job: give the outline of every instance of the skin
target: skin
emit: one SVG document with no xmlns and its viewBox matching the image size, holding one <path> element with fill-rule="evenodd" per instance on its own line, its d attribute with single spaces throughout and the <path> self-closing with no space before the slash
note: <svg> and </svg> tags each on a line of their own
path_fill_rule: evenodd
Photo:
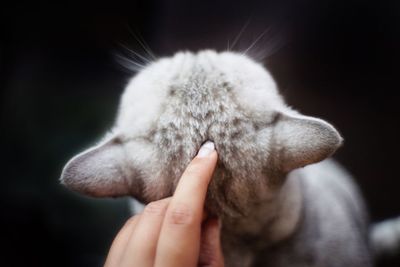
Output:
<svg viewBox="0 0 400 267">
<path fill-rule="evenodd" d="M 184 172 L 172 197 L 149 203 L 142 213 L 136 215 L 129 219 L 117 235 L 114 240 L 105 263 L 105 267 L 125 267 L 130 266 L 155 267 L 198 266 L 219 267 L 224 266 L 224 263 L 220 241 L 220 224 L 217 218 L 208 218 L 204 211 L 204 203 L 208 186 L 215 168 L 218 156 L 211 142 L 207 142 L 200 150 Z"/>
</svg>

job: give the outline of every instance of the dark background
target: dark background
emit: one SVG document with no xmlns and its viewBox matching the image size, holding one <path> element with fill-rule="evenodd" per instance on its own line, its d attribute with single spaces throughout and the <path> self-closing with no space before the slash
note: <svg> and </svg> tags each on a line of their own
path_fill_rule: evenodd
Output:
<svg viewBox="0 0 400 267">
<path fill-rule="evenodd" d="M 77 4 L 62 0 L 50 5 L 39 2 L 1 6 L 0 13 L 1 163 L 1 255 L 2 266 L 100 266 L 115 234 L 129 215 L 126 199 L 114 200 L 90 199 L 71 192 L 59 185 L 58 178 L 65 162 L 76 153 L 94 143 L 113 123 L 120 95 L 131 73 L 117 63 L 115 54 L 127 54 L 120 44 L 126 45 L 141 54 L 145 54 L 138 40 L 145 40 L 158 56 L 165 56 L 182 49 L 195 50 L 205 48 L 226 49 L 228 40 L 233 41 L 244 25 L 248 25 L 235 48 L 245 50 L 264 30 L 269 29 L 251 50 L 250 54 L 267 56 L 264 62 L 276 79 L 288 103 L 307 115 L 322 117 L 336 125 L 345 138 L 345 146 L 334 156 L 353 173 L 365 197 L 373 222 L 400 214 L 399 174 L 398 176 L 400 143 L 398 139 L 399 122 L 398 77 L 400 54 L 400 4 L 395 1 L 273 1 L 245 2 L 223 1 L 142 1 Z M 400 266 L 400 260 L 382 262 L 378 266 Z"/>
</svg>

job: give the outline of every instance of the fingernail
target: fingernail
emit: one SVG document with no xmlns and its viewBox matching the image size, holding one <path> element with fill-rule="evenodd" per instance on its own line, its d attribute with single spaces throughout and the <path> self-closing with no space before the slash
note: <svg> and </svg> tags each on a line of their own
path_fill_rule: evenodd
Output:
<svg viewBox="0 0 400 267">
<path fill-rule="evenodd" d="M 197 157 L 204 158 L 202 157 L 207 157 L 209 155 L 215 150 L 215 146 L 213 142 L 212 141 L 208 141 L 203 144 L 198 152 Z"/>
</svg>

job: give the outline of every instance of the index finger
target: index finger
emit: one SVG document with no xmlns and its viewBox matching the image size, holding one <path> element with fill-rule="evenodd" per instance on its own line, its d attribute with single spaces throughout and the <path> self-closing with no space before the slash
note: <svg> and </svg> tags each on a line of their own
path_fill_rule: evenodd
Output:
<svg viewBox="0 0 400 267">
<path fill-rule="evenodd" d="M 157 248 L 155 266 L 197 266 L 199 251 L 202 215 L 208 186 L 215 168 L 217 161 L 217 155 L 212 142 L 206 142 L 201 148 L 196 156 L 189 165 L 183 174 L 180 180 L 167 210 L 161 231 Z"/>
</svg>

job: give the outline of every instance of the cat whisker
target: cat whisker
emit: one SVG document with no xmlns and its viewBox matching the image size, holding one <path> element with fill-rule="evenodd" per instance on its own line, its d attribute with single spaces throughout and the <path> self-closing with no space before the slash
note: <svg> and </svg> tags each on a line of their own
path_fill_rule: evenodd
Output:
<svg viewBox="0 0 400 267">
<path fill-rule="evenodd" d="M 235 46 L 249 24 L 251 20 L 251 16 L 246 22 L 239 32 L 237 36 L 235 38 L 233 42 L 232 41 L 231 49 L 234 49 Z M 228 50 L 229 52 L 229 49 Z"/>
<path fill-rule="evenodd" d="M 118 53 L 116 53 L 115 56 L 118 63 L 125 68 L 132 71 L 137 72 L 143 69 L 146 65 L 140 64 L 140 63 L 128 58 L 125 56 Z"/>
<path fill-rule="evenodd" d="M 287 34 L 286 34 L 280 30 L 276 30 L 276 27 L 271 27 L 266 31 L 269 31 L 268 36 L 264 36 L 265 41 L 263 45 L 262 46 L 258 46 L 248 51 L 247 55 L 260 62 L 264 61 L 267 57 L 269 57 L 273 55 L 282 48 L 286 44 L 287 40 Z"/>
<path fill-rule="evenodd" d="M 129 32 L 130 32 L 135 39 L 143 49 L 153 60 L 157 60 L 157 58 L 153 52 L 150 48 L 148 44 L 146 43 L 144 39 L 139 33 L 137 34 L 136 35 L 130 27 L 128 27 Z"/>
<path fill-rule="evenodd" d="M 244 52 L 242 52 L 243 55 L 247 55 L 247 52 L 254 47 L 259 40 L 268 32 L 270 31 L 270 28 L 268 28 L 262 32 L 250 45 Z"/>
<path fill-rule="evenodd" d="M 135 56 L 139 58 L 145 62 L 146 63 L 151 63 L 152 61 L 144 56 L 143 56 L 131 49 L 125 45 L 124 44 L 120 44 L 120 46 L 121 46 L 125 49 L 130 53 L 131 53 Z"/>
</svg>

